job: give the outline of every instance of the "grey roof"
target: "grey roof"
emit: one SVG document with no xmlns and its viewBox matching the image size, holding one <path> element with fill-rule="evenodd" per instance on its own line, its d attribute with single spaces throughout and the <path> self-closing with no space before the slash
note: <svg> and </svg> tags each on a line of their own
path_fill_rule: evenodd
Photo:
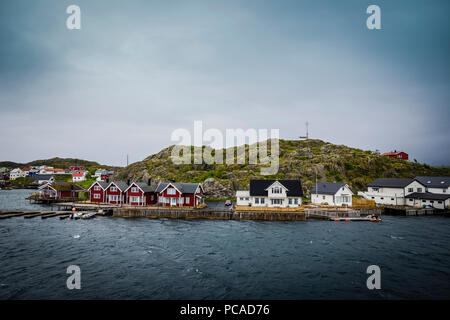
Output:
<svg viewBox="0 0 450 320">
<path fill-rule="evenodd" d="M 201 183 L 178 183 L 164 182 L 160 182 L 156 190 L 157 194 L 158 193 L 165 189 L 166 187 L 169 183 L 173 185 L 179 190 L 183 193 L 191 194 L 195 193 L 195 192 L 200 184 Z"/>
<path fill-rule="evenodd" d="M 42 181 L 46 180 L 50 180 L 53 176 L 54 175 L 46 174 L 38 174 L 31 176 L 35 181 L 42 180 Z"/>
<path fill-rule="evenodd" d="M 448 188 L 450 185 L 450 177 L 446 176 L 418 176 L 414 178 L 427 187 L 434 188 Z"/>
<path fill-rule="evenodd" d="M 126 182 L 122 181 L 111 181 L 109 184 L 109 185 L 113 183 L 122 191 L 124 191 L 128 188 L 128 184 Z"/>
<path fill-rule="evenodd" d="M 104 189 L 106 189 L 108 186 L 110 184 L 105 181 L 95 181 L 91 186 L 91 187 L 97 183 L 98 184 Z"/>
<path fill-rule="evenodd" d="M 403 188 L 405 187 L 414 181 L 414 179 L 396 178 L 379 178 L 369 183 L 367 186 L 372 187 L 386 187 L 399 188 Z"/>
<path fill-rule="evenodd" d="M 346 183 L 338 183 L 322 182 L 318 182 L 317 185 L 317 193 L 316 191 L 316 187 L 315 187 L 309 192 L 312 194 L 316 194 L 314 193 L 321 194 L 327 194 L 332 195 L 336 194 L 338 190 L 346 185 Z"/>
<path fill-rule="evenodd" d="M 156 183 L 152 183 L 149 185 L 148 183 L 142 182 L 136 182 L 138 183 L 134 183 L 146 193 L 149 192 L 155 192 L 158 186 Z"/>
<path fill-rule="evenodd" d="M 277 181 L 283 185 L 287 190 L 287 196 L 295 196 L 299 197 L 303 196 L 302 186 L 300 180 L 250 180 L 250 196 L 267 196 L 268 192 L 266 189 L 275 182 Z"/>
<path fill-rule="evenodd" d="M 450 198 L 450 194 L 438 194 L 426 192 L 425 193 L 421 193 L 415 192 L 404 197 L 409 198 L 420 199 L 431 200 L 441 200 L 445 201 L 446 199 Z"/>
</svg>

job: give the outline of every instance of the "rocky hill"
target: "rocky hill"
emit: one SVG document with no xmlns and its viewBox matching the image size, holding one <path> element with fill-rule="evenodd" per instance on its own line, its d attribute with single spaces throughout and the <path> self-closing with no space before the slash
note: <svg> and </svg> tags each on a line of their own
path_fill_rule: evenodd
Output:
<svg viewBox="0 0 450 320">
<path fill-rule="evenodd" d="M 79 165 L 83 166 L 88 169 L 95 168 L 100 168 L 111 169 L 115 168 L 111 166 L 100 165 L 99 163 L 91 161 L 79 159 L 69 158 L 63 158 L 55 157 L 50 159 L 36 160 L 26 163 L 19 163 L 7 161 L 0 162 L 0 167 L 4 167 L 12 169 L 15 168 L 20 168 L 34 166 L 38 166 L 42 165 L 51 166 L 55 168 L 67 168 L 73 165 Z"/>
<path fill-rule="evenodd" d="M 234 196 L 236 190 L 248 188 L 250 179 L 302 179 L 305 194 L 313 188 L 316 171 L 318 180 L 333 182 L 346 182 L 351 186 L 354 192 L 365 189 L 366 184 L 376 178 L 386 177 L 410 178 L 420 175 L 441 175 L 450 176 L 450 167 L 432 167 L 428 165 L 388 158 L 373 151 L 366 151 L 341 145 L 337 145 L 319 140 L 279 140 L 280 146 L 280 161 L 278 174 L 270 176 L 263 176 L 260 171 L 261 165 L 237 164 L 228 165 L 222 164 L 187 164 L 177 165 L 172 162 L 170 158 L 173 145 L 161 151 L 118 171 L 114 178 L 146 181 L 146 179 L 187 182 L 203 182 L 208 197 L 227 197 Z M 212 154 L 219 152 L 225 154 L 226 150 L 214 150 Z M 248 144 L 245 148 L 248 152 Z"/>
</svg>

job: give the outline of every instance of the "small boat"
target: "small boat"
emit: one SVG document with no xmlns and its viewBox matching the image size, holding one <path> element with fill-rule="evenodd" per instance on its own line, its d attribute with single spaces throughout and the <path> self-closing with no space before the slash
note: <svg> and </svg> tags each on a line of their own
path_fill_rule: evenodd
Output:
<svg viewBox="0 0 450 320">
<path fill-rule="evenodd" d="M 96 213 L 95 212 L 91 212 L 89 213 L 83 213 L 85 214 L 81 215 L 81 219 L 90 219 L 95 217 Z"/>
<path fill-rule="evenodd" d="M 375 217 L 370 215 L 369 215 L 365 217 L 351 217 L 353 218 L 347 217 L 341 217 L 329 218 L 330 221 L 360 221 L 377 222 L 381 222 L 382 220 L 380 217 L 376 216 Z"/>
<path fill-rule="evenodd" d="M 70 216 L 70 219 L 78 219 L 82 217 L 83 213 L 84 212 L 72 212 Z"/>
</svg>

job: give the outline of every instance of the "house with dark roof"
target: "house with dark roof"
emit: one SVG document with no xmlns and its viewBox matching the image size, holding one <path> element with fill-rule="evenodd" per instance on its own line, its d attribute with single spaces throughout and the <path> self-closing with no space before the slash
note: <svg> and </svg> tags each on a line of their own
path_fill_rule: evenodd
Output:
<svg viewBox="0 0 450 320">
<path fill-rule="evenodd" d="M 236 192 L 237 202 L 237 206 L 276 207 L 297 207 L 301 205 L 303 193 L 301 182 L 300 180 L 251 180 L 249 190 L 247 191 L 242 190 Z"/>
<path fill-rule="evenodd" d="M 427 192 L 439 194 L 450 194 L 450 177 L 446 176 L 418 176 L 414 178 L 425 186 Z"/>
<path fill-rule="evenodd" d="M 104 202 L 111 204 L 124 204 L 125 202 L 125 198 L 124 193 L 126 189 L 127 189 L 129 185 L 127 182 L 119 181 L 113 181 L 108 184 L 108 185 L 105 190 L 105 197 Z M 101 181 L 96 181 L 99 182 Z"/>
<path fill-rule="evenodd" d="M 156 190 L 159 185 L 151 182 L 150 178 L 147 183 L 143 182 L 132 182 L 124 192 L 125 196 L 125 203 L 131 205 L 139 205 L 143 206 L 155 204 L 157 203 L 158 198 Z"/>
<path fill-rule="evenodd" d="M 426 192 L 421 193 L 415 192 L 410 194 L 406 195 L 406 205 L 417 207 L 429 207 L 439 209 L 446 209 L 450 208 L 450 194 L 442 194 Z"/>
<path fill-rule="evenodd" d="M 370 200 L 374 200 L 376 204 L 387 205 L 407 205 L 405 198 L 408 195 L 415 192 L 422 193 L 426 191 L 426 187 L 421 183 L 415 179 L 401 178 L 380 178 L 370 182 L 367 186 L 368 191 L 362 192 L 358 192 L 358 195 Z"/>
<path fill-rule="evenodd" d="M 199 183 L 190 183 L 168 182 L 161 182 L 157 185 L 156 191 L 158 198 L 158 204 L 164 206 L 187 206 L 192 207 L 197 206 L 204 203 L 203 195 L 204 193 L 203 186 Z"/>
<path fill-rule="evenodd" d="M 311 202 L 315 204 L 323 204 L 335 206 L 351 206 L 353 193 L 350 188 L 346 183 L 317 182 L 316 186 L 310 191 L 311 198 Z"/>
</svg>

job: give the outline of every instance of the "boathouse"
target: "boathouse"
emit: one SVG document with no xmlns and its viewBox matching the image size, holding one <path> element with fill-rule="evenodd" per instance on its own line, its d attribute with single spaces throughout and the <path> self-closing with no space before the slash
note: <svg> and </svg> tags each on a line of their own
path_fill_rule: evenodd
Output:
<svg viewBox="0 0 450 320">
<path fill-rule="evenodd" d="M 73 183 L 61 182 L 54 182 L 52 183 L 48 183 L 43 185 L 39 188 L 39 192 L 40 198 L 47 200 L 62 200 L 75 199 L 79 199 L 79 193 L 85 191 L 85 189 Z"/>
</svg>

